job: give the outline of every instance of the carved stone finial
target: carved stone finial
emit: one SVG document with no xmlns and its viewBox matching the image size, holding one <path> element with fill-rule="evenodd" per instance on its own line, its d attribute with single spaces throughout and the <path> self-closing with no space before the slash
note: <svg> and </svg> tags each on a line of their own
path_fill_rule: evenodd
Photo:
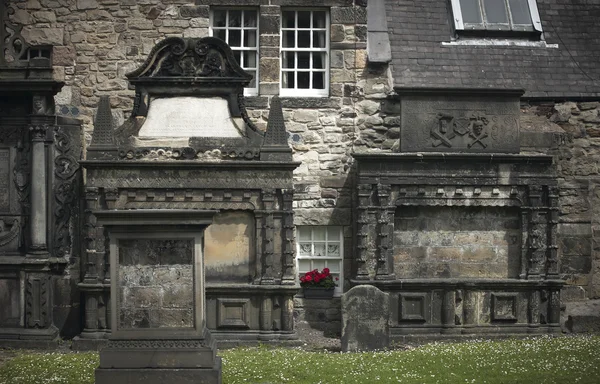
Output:
<svg viewBox="0 0 600 384">
<path fill-rule="evenodd" d="M 284 161 L 292 161 L 292 152 L 287 141 L 287 133 L 284 120 L 281 102 L 278 96 L 274 96 L 271 100 L 271 103 L 268 122 L 262 147 L 260 156 L 261 160 Z"/>
<path fill-rule="evenodd" d="M 109 153 L 114 151 L 116 153 L 117 150 L 114 137 L 114 130 L 111 110 L 109 98 L 108 96 L 101 96 L 98 106 L 91 143 L 88 152 L 93 155 L 92 158 L 105 157 Z M 95 152 L 102 152 L 104 155 L 97 156 L 100 154 Z"/>
</svg>

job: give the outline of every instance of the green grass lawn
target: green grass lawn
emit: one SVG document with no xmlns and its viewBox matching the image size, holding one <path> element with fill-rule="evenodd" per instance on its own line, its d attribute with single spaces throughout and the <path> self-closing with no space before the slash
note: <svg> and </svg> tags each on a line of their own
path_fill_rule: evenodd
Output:
<svg viewBox="0 0 600 384">
<path fill-rule="evenodd" d="M 498 341 L 477 341 L 458 343 L 436 343 L 408 350 L 361 353 L 306 352 L 300 349 L 288 349 L 263 347 L 226 350 L 219 353 L 223 358 L 223 380 L 225 384 L 242 383 L 460 383 L 600 383 L 600 336 L 546 337 Z M 99 361 L 97 353 L 37 353 L 19 355 L 0 368 L 0 383 L 15 384 L 28 383 L 69 383 L 78 384 L 93 383 L 93 372 Z"/>
</svg>

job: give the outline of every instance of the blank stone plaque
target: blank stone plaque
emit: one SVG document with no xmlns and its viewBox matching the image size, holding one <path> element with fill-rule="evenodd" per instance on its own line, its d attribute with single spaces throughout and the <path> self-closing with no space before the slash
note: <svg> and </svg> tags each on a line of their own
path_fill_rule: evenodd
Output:
<svg viewBox="0 0 600 384">
<path fill-rule="evenodd" d="M 157 98 L 151 101 L 147 118 L 139 132 L 139 137 L 242 137 L 241 133 L 230 113 L 227 100 L 219 97 L 202 98 L 196 97 L 170 97 L 168 98 Z"/>
</svg>

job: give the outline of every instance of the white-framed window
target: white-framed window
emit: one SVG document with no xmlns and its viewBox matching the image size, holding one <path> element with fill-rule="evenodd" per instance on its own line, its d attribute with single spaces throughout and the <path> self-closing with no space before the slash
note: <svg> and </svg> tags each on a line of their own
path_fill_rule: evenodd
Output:
<svg viewBox="0 0 600 384">
<path fill-rule="evenodd" d="M 327 10 L 319 9 L 284 9 L 282 13 L 281 24 L 280 96 L 303 96 L 326 97 L 329 93 L 329 14 Z"/>
<path fill-rule="evenodd" d="M 457 30 L 470 30 L 530 32 L 542 32 L 542 27 L 537 7 L 536 0 L 451 0 L 454 18 L 455 26 Z"/>
<path fill-rule="evenodd" d="M 300 275 L 315 269 L 320 271 L 324 268 L 329 268 L 331 275 L 337 279 L 334 294 L 336 297 L 343 293 L 342 281 L 343 275 L 343 232 L 342 227 L 334 226 L 297 226 L 297 269 Z"/>
<path fill-rule="evenodd" d="M 210 34 L 227 42 L 233 51 L 235 58 L 243 69 L 253 75 L 253 79 L 243 93 L 247 96 L 253 96 L 258 95 L 258 84 L 259 34 L 258 25 L 259 27 L 258 9 L 249 9 L 213 8 L 210 14 Z"/>
</svg>

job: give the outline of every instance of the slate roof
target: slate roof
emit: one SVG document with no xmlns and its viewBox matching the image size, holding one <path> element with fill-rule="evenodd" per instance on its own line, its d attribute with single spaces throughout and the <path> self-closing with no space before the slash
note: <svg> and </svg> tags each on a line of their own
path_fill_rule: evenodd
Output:
<svg viewBox="0 0 600 384">
<path fill-rule="evenodd" d="M 600 97 L 600 0 L 537 0 L 539 10 L 545 41 L 548 45 L 558 44 L 558 48 L 543 47 L 485 46 L 444 46 L 441 42 L 451 42 L 455 34 L 450 0 L 385 0 L 392 55 L 392 68 L 395 87 L 490 88 L 512 89 L 521 88 L 526 90 L 524 97 L 539 98 L 587 98 Z"/>
</svg>

